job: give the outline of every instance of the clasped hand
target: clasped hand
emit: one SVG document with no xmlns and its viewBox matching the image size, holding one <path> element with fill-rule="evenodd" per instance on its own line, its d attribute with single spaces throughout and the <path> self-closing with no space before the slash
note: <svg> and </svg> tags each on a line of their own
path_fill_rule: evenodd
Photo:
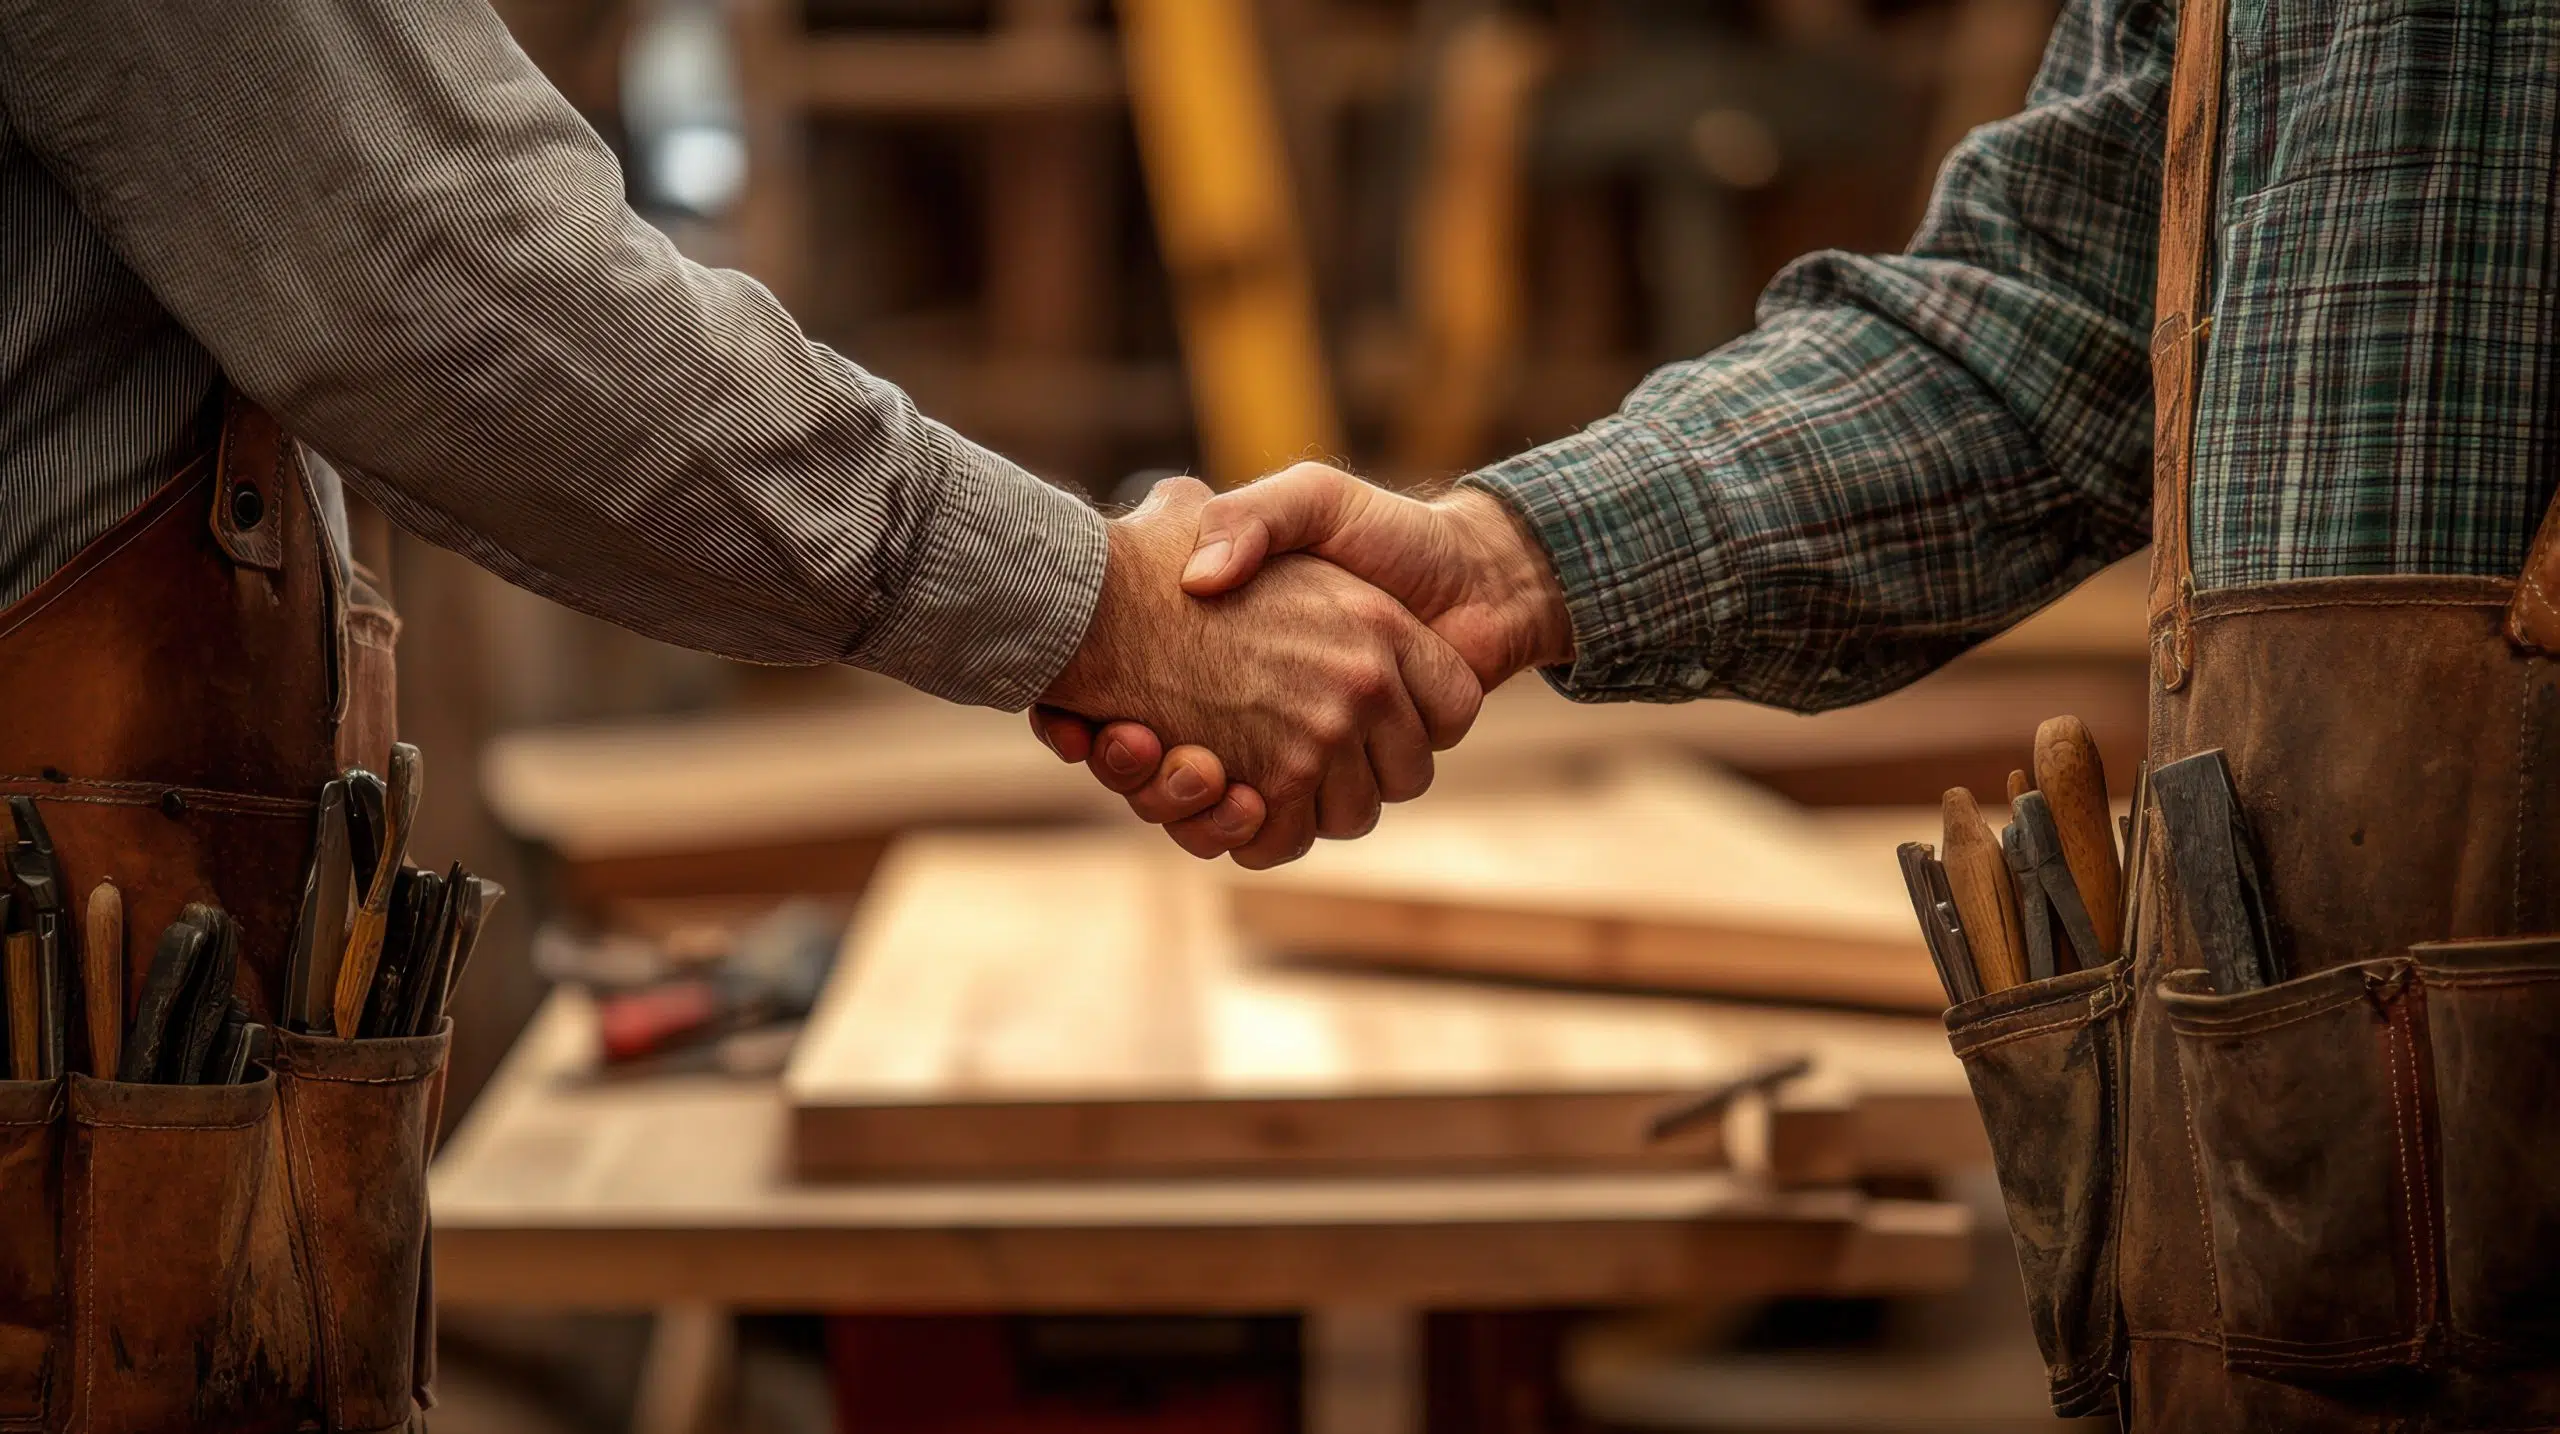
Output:
<svg viewBox="0 0 2560 1434">
<path fill-rule="evenodd" d="M 1102 595 L 1084 644 L 1030 716 L 1035 734 L 1064 760 L 1079 761 L 1191 854 L 1261 869 L 1301 857 L 1318 837 L 1355 838 L 1376 825 L 1382 803 L 1413 799 L 1431 784 L 1434 752 L 1452 746 L 1469 730 L 1485 692 L 1525 667 L 1569 660 L 1572 636 L 1561 593 L 1543 547 L 1496 497 L 1467 489 L 1427 502 L 1376 487 L 1326 465 L 1307 463 L 1221 496 L 1191 478 L 1169 479 L 1110 529 L 1111 552 Z"/>
</svg>

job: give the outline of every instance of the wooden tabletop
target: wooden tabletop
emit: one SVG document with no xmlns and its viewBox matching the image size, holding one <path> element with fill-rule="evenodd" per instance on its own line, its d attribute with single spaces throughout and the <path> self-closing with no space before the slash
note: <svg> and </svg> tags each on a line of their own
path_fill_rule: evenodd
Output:
<svg viewBox="0 0 2560 1434">
<path fill-rule="evenodd" d="M 882 871 L 783 1082 L 794 1111 L 795 1168 L 808 1177 L 936 1178 L 993 1174 L 1158 1175 L 1700 1168 L 1725 1162 L 1725 1121 L 1703 1120 L 1665 1139 L 1655 1118 L 1760 1069 L 1804 1056 L 1817 1076 L 1804 1099 L 1900 1097 L 1905 1108 L 1934 1101 L 1958 1130 L 1941 1168 L 1980 1151 L 1969 1091 L 1936 1017 L 1843 1012 L 1320 968 L 1276 962 L 1238 932 L 1216 872 L 1143 832 L 930 834 L 902 840 Z M 1904 934 L 1912 922 L 1899 890 L 1872 921 Z M 1820 968 L 1841 953 L 1801 939 L 1792 964 Z"/>
<path fill-rule="evenodd" d="M 432 1175 L 438 1296 L 449 1303 L 632 1309 L 691 1302 L 760 1309 L 1281 1310 L 1352 1302 L 1446 1308 L 1649 1302 L 1711 1296 L 1890 1292 L 1949 1286 L 1966 1274 L 1968 1215 L 1955 1204 L 1867 1199 L 1847 1190 L 1782 1191 L 1731 1170 L 1542 1175 L 797 1183 L 786 1174 L 785 1110 L 775 1085 L 702 1076 L 622 1081 L 594 1077 L 592 1006 L 567 992 L 553 995 L 438 1161 Z"/>
</svg>

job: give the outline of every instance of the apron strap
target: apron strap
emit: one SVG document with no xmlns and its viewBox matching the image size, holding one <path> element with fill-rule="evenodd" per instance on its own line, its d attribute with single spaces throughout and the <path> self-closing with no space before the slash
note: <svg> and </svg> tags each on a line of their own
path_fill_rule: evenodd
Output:
<svg viewBox="0 0 2560 1434">
<path fill-rule="evenodd" d="M 2192 663 L 2189 498 L 2197 390 L 2204 350 L 2213 325 L 2207 309 L 2216 172 L 2215 157 L 2223 89 L 2225 0 L 2185 0 L 2180 16 L 2169 102 L 2151 361 L 2155 388 L 2154 548 L 2149 605 L 2154 675 L 2162 690 L 2182 688 Z"/>
</svg>

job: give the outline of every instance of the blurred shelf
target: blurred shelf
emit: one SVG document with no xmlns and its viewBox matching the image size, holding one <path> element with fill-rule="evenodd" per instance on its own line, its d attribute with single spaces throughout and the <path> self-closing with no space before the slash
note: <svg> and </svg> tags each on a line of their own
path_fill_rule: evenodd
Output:
<svg viewBox="0 0 2560 1434">
<path fill-rule="evenodd" d="M 1099 33 L 1035 31 L 984 38 L 819 34 L 801 40 L 794 70 L 801 103 L 815 112 L 896 116 L 964 116 L 1119 105 L 1126 95 L 1117 47 Z"/>
</svg>

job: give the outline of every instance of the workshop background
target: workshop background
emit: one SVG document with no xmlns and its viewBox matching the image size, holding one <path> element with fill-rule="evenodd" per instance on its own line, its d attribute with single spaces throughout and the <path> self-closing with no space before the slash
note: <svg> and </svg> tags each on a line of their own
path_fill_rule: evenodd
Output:
<svg viewBox="0 0 2560 1434">
<path fill-rule="evenodd" d="M 758 670 L 651 643 L 507 587 L 451 554 L 395 536 L 403 731 L 435 765 L 413 846 L 510 888 L 461 990 L 437 1201 L 443 1431 L 1073 1432 L 2001 1429 L 2050 1419 L 1996 1191 L 1891 850 L 1932 830 L 1946 785 L 1997 794 L 2044 716 L 2083 716 L 2124 799 L 2143 727 L 2140 594 L 2124 567 L 1906 695 L 1814 720 L 1739 707 L 1569 709 L 1530 681 L 1506 687 L 1430 798 L 1268 882 L 1162 863 L 1125 813 L 1003 715 L 942 708 L 854 670 Z M 2042 0 L 497 0 L 522 44 L 623 155 L 633 201 L 695 257 L 762 278 L 822 340 L 1033 471 L 1108 504 L 1185 470 L 1226 485 L 1313 455 L 1396 484 L 1438 481 L 1601 417 L 1651 368 L 1742 332 L 1765 280 L 1808 249 L 1898 249 L 1949 146 L 2021 102 L 2056 12 Z M 1141 1278 L 1056 1228 L 1131 1234 L 1126 1260 L 1200 1266 Z M 1224 992 L 1181 1012 L 1125 1012 L 1189 982 Z"/>
</svg>

